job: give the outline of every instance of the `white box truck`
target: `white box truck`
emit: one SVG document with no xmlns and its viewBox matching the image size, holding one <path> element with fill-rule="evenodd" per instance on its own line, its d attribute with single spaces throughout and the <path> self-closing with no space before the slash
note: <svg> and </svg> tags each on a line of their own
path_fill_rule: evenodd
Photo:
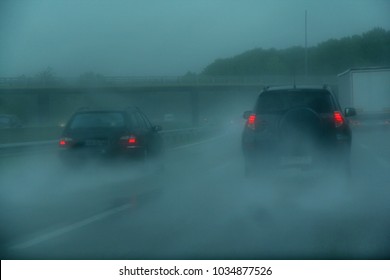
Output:
<svg viewBox="0 0 390 280">
<path fill-rule="evenodd" d="M 390 125 L 390 67 L 370 67 L 368 68 L 352 68 L 338 75 L 338 98 L 342 108 L 349 107 L 355 107 L 358 116 L 351 121 L 352 125 L 359 126 Z"/>
</svg>

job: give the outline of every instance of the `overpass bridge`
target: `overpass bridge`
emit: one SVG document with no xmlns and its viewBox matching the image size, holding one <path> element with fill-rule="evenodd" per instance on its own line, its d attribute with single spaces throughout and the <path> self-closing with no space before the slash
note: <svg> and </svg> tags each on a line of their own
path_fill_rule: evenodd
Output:
<svg viewBox="0 0 390 280">
<path fill-rule="evenodd" d="M 211 77 L 200 76 L 192 77 L 174 77 L 170 76 L 158 77 L 105 77 L 87 82 L 69 78 L 52 78 L 45 81 L 23 77 L 0 78 L 0 113 L 16 114 L 26 123 L 30 123 L 34 125 L 54 125 L 67 119 L 71 113 L 81 107 L 121 107 L 135 105 L 140 107 L 157 122 L 162 119 L 165 114 L 173 114 L 181 121 L 189 123 L 193 126 L 198 126 L 202 120 L 215 120 L 227 115 L 231 118 L 235 119 L 241 116 L 242 111 L 251 108 L 256 97 L 261 89 L 267 85 L 280 85 L 293 84 L 293 79 L 288 76 L 234 77 L 219 76 Z M 336 77 L 319 76 L 306 78 L 298 75 L 295 79 L 296 84 L 323 84 L 336 85 L 337 81 Z"/>
<path fill-rule="evenodd" d="M 337 84 L 337 78 L 335 75 L 327 76 L 297 76 L 275 75 L 247 76 L 203 76 L 199 75 L 181 76 L 101 76 L 95 75 L 88 79 L 77 78 L 73 77 L 62 77 L 62 78 L 51 76 L 44 78 L 36 78 L 22 76 L 18 77 L 0 77 L 0 88 L 15 88 L 64 87 L 87 87 L 91 86 L 96 87 L 126 87 L 130 88 L 137 87 L 159 87 L 170 86 L 174 87 L 187 86 L 228 86 L 226 85 L 237 86 L 266 85 L 280 85 L 293 84 L 295 79 L 296 84 Z"/>
</svg>

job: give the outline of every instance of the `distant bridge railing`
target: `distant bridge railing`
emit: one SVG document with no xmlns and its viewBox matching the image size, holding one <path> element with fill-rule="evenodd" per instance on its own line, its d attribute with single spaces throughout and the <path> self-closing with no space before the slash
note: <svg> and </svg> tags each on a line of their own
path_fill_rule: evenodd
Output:
<svg viewBox="0 0 390 280">
<path fill-rule="evenodd" d="M 293 84 L 295 79 L 295 84 L 337 84 L 337 76 L 311 76 L 307 77 L 303 76 L 269 75 L 255 76 L 205 76 L 197 75 L 195 76 L 97 76 L 93 79 L 85 79 L 70 77 L 51 77 L 44 80 L 40 78 L 34 78 L 22 76 L 20 77 L 0 77 L 0 88 L 15 87 L 24 87 L 28 88 L 35 87 L 64 87 L 68 86 L 85 87 L 91 86 L 98 87 L 102 87 L 145 86 L 164 86 L 169 85 L 173 86 L 190 85 L 265 85 L 278 85 Z"/>
</svg>

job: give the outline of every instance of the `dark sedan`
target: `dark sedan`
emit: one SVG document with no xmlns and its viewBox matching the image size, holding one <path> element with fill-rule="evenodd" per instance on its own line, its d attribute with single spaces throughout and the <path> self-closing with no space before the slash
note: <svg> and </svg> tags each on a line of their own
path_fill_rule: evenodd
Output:
<svg viewBox="0 0 390 280">
<path fill-rule="evenodd" d="M 59 143 L 61 158 L 66 161 L 83 160 L 94 158 L 120 158 L 145 159 L 155 158 L 161 155 L 163 151 L 163 142 L 160 133 L 161 127 L 152 125 L 146 115 L 136 107 L 119 110 L 80 110 L 74 114 L 66 125 Z"/>
</svg>

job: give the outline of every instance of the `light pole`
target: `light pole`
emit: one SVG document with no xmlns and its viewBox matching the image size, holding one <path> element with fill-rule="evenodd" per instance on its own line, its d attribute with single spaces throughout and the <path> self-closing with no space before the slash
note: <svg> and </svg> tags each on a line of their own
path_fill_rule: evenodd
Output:
<svg viewBox="0 0 390 280">
<path fill-rule="evenodd" d="M 308 60 L 307 43 L 307 10 L 305 10 L 305 78 L 307 82 L 308 72 Z"/>
</svg>

